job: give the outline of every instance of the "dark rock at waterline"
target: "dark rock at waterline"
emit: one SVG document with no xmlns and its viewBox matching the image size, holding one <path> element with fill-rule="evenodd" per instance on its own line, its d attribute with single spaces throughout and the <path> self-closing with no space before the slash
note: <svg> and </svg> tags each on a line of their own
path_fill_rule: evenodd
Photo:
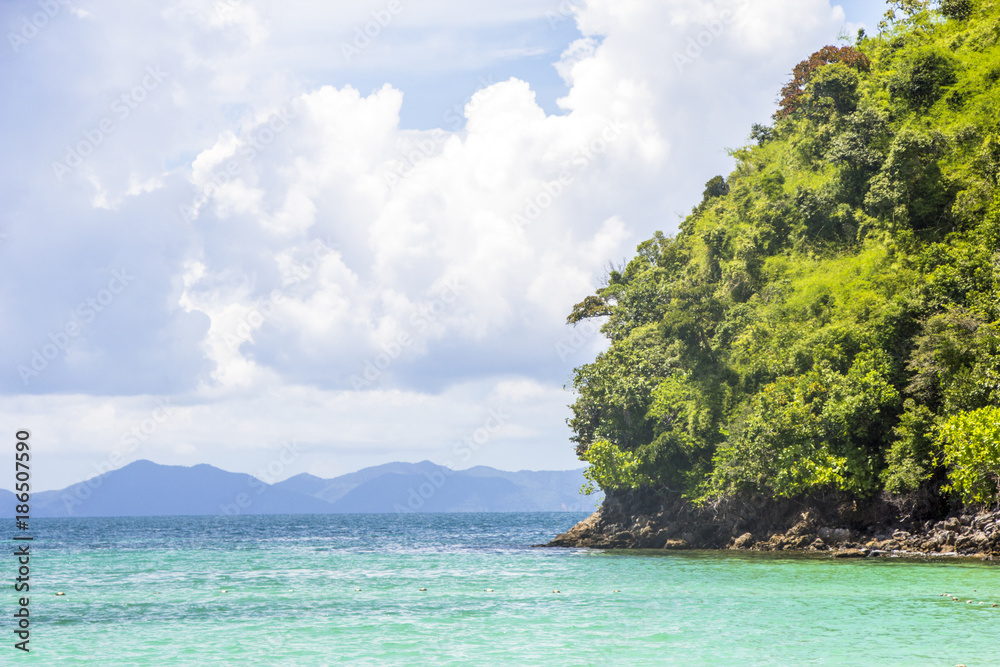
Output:
<svg viewBox="0 0 1000 667">
<path fill-rule="evenodd" d="M 832 554 L 833 558 L 863 558 L 868 555 L 869 551 L 860 549 L 849 548 L 837 551 Z"/>
<path fill-rule="evenodd" d="M 854 558 L 878 555 L 920 555 L 939 554 L 1000 558 L 1000 510 L 971 512 L 964 508 L 948 508 L 919 495 L 905 498 L 887 496 L 864 501 L 836 496 L 812 499 L 729 498 L 699 507 L 670 492 L 652 493 L 632 492 L 610 493 L 596 513 L 555 538 L 547 546 L 628 549 L 738 549 L 762 551 L 828 551 L 836 558 Z"/>
</svg>

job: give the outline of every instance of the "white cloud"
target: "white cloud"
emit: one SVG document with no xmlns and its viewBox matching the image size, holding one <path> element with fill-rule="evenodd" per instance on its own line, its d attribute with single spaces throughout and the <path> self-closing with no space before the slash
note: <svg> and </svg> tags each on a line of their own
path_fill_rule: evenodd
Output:
<svg viewBox="0 0 1000 667">
<path fill-rule="evenodd" d="M 150 446 L 150 457 L 165 462 L 213 462 L 240 469 L 239 450 L 264 450 L 288 434 L 317 446 L 309 470 L 330 474 L 392 458 L 445 457 L 447 445 L 496 401 L 520 405 L 523 416 L 483 460 L 508 468 L 574 465 L 563 421 L 570 396 L 560 389 L 571 369 L 599 348 L 599 336 L 574 346 L 575 357 L 558 354 L 555 345 L 569 334 L 563 322 L 572 305 L 594 289 L 607 261 L 618 261 L 655 230 L 674 231 L 677 211 L 696 202 L 703 183 L 729 166 L 722 148 L 742 144 L 751 122 L 767 120 L 778 88 L 795 62 L 831 40 L 846 19 L 825 0 L 677 0 L 670 2 L 591 0 L 574 13 L 583 37 L 567 45 L 556 67 L 569 87 L 560 115 L 545 114 L 530 82 L 514 77 L 488 84 L 464 105 L 465 129 L 403 129 L 399 117 L 409 91 L 388 83 L 371 90 L 326 82 L 346 72 L 454 71 L 457 51 L 491 64 L 547 50 L 512 38 L 527 21 L 544 27 L 557 3 L 520 1 L 479 6 L 438 0 L 407 4 L 350 69 L 338 46 L 381 5 L 246 2 L 183 0 L 158 13 L 134 5 L 117 14 L 95 1 L 79 34 L 50 30 L 85 56 L 88 86 L 53 65 L 38 69 L 37 86 L 59 91 L 62 102 L 45 110 L 51 128 L 33 129 L 32 162 L 20 169 L 6 164 L 10 182 L 39 195 L 20 204 L 3 231 L 11 233 L 0 252 L 17 253 L 2 271 L 11 276 L 32 267 L 26 256 L 42 257 L 49 277 L 0 302 L 19 321 L 0 325 L 13 344 L 4 364 L 14 369 L 77 302 L 106 280 L 107 267 L 129 265 L 141 276 L 69 352 L 26 391 L 14 374 L 5 386 L 11 392 L 31 391 L 0 414 L 0 427 L 43 422 L 57 452 L 78 452 L 77 463 L 114 444 L 130 420 L 140 419 L 153 393 L 174 395 L 183 406 Z M 109 113 L 108 104 L 134 88 L 154 64 L 168 74 L 75 171 L 56 184 L 50 163 Z M 494 34 L 481 46 L 457 34 L 507 25 L 507 43 Z M 363 392 L 351 390 L 367 371 Z M 68 484 L 72 469 L 55 475 Z M 77 290 L 73 276 L 88 276 Z"/>
</svg>

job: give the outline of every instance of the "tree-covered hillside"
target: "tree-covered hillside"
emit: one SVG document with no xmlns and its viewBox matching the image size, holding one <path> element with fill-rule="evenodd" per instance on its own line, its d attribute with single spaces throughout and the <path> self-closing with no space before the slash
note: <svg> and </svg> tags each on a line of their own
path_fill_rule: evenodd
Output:
<svg viewBox="0 0 1000 667">
<path fill-rule="evenodd" d="M 834 490 L 859 497 L 921 490 L 970 502 L 995 501 L 1000 483 L 1000 32 L 1000 0 L 893 1 L 877 36 L 860 35 L 855 46 L 826 47 L 798 65 L 782 91 L 772 126 L 753 126 L 749 145 L 734 151 L 735 171 L 707 182 L 703 199 L 672 238 L 658 232 L 621 271 L 611 271 L 606 286 L 574 308 L 569 323 L 600 317 L 611 348 L 575 371 L 572 426 L 579 456 L 591 464 L 588 479 L 608 490 L 667 488 L 697 500 L 749 492 L 789 498 Z"/>
</svg>

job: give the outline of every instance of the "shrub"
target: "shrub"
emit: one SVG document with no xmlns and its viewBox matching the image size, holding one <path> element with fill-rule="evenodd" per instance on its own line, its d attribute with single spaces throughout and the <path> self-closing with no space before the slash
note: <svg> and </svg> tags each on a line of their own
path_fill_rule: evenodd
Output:
<svg viewBox="0 0 1000 667">
<path fill-rule="evenodd" d="M 944 453 L 944 460 L 948 468 L 949 485 L 946 490 L 956 492 L 964 502 L 989 503 L 997 501 L 1000 496 L 1000 408 L 992 406 L 973 411 L 959 413 L 945 420 L 940 431 L 940 440 Z"/>
</svg>

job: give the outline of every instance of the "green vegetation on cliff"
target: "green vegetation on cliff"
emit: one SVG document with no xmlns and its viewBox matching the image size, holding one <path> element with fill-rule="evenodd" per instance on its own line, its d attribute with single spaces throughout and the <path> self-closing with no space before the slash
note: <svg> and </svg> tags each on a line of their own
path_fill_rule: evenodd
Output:
<svg viewBox="0 0 1000 667">
<path fill-rule="evenodd" d="M 923 489 L 971 502 L 994 502 L 1000 486 L 1000 76 L 1000 0 L 944 0 L 932 7 L 918 0 L 894 1 L 878 36 L 860 37 L 855 47 L 826 47 L 795 68 L 771 127 L 753 126 L 750 145 L 734 151 L 735 171 L 708 181 L 702 200 L 671 239 L 660 233 L 638 246 L 636 258 L 608 276 L 607 285 L 575 307 L 568 322 L 600 317 L 611 348 L 574 372 L 573 385 L 578 394 L 570 421 L 579 456 L 591 464 L 587 478 L 604 489 L 667 488 L 699 500 L 746 492 L 788 497 L 834 490 L 864 497 L 884 491 L 901 494 Z"/>
</svg>

